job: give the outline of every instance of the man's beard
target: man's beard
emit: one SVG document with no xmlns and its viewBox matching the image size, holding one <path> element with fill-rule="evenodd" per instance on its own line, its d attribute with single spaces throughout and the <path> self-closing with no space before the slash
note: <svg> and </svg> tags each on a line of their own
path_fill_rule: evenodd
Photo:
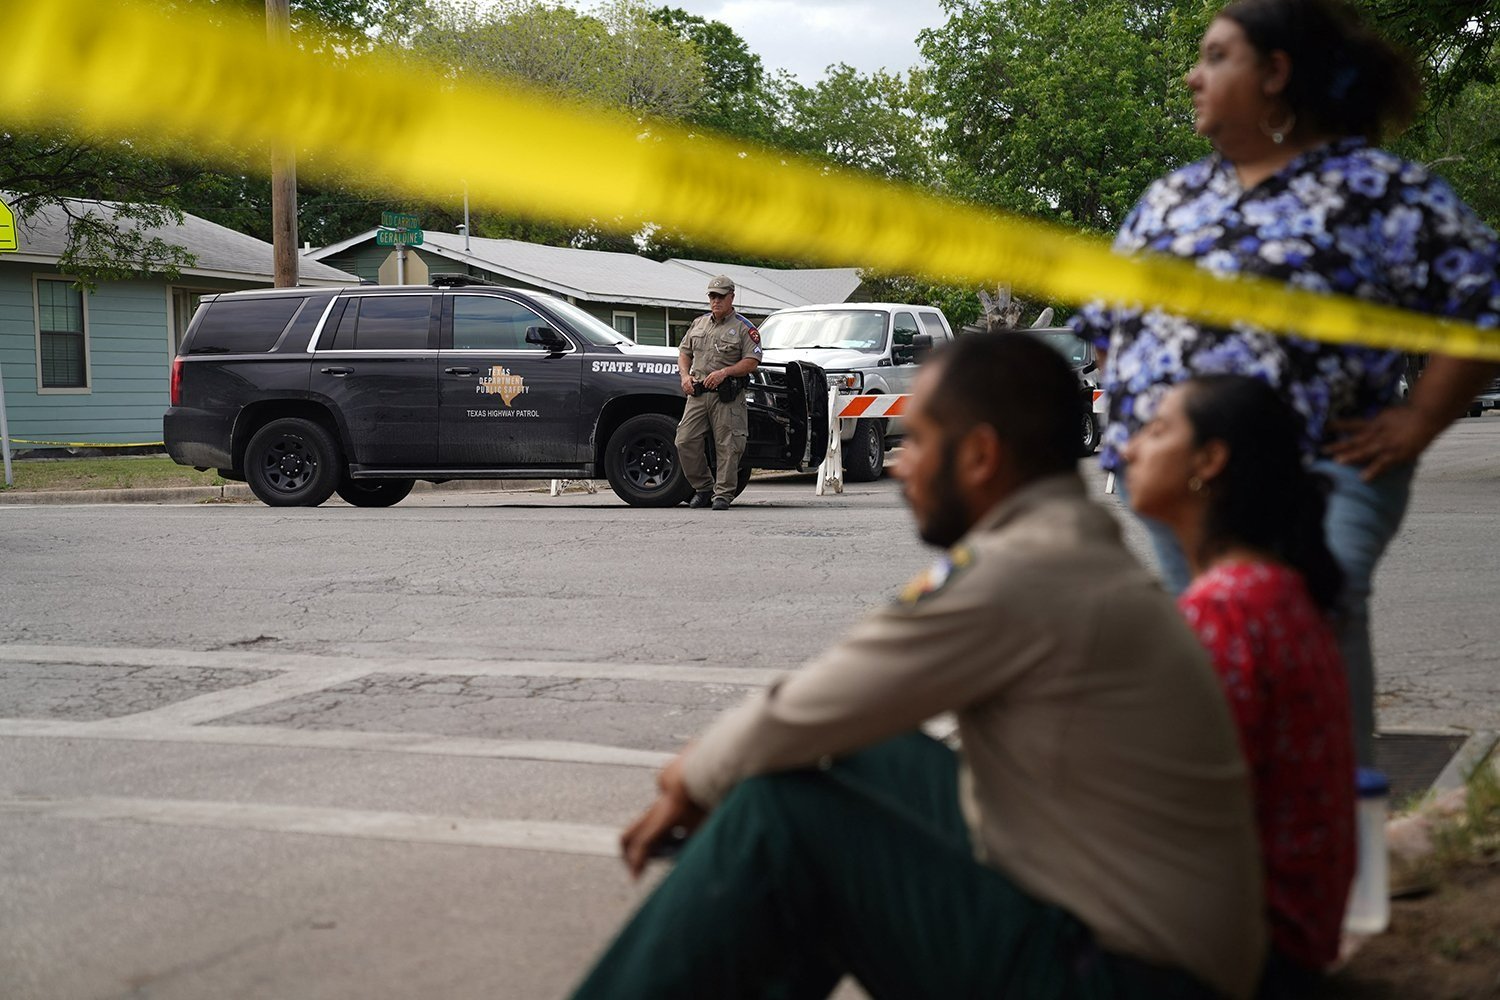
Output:
<svg viewBox="0 0 1500 1000">
<path fill-rule="evenodd" d="M 918 522 L 919 537 L 928 544 L 945 548 L 950 547 L 959 541 L 971 527 L 966 506 L 961 498 L 956 481 L 956 460 L 959 442 L 951 441 L 944 444 L 941 464 L 930 486 L 932 508 L 927 518 Z"/>
</svg>

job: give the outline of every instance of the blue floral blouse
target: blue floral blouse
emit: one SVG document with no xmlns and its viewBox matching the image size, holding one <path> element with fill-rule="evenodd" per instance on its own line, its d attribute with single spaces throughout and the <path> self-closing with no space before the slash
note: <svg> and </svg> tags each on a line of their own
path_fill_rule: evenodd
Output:
<svg viewBox="0 0 1500 1000">
<path fill-rule="evenodd" d="M 1363 139 L 1345 139 L 1303 153 L 1275 175 L 1246 192 L 1232 166 L 1216 155 L 1185 167 L 1153 183 L 1126 220 L 1114 246 L 1121 254 L 1148 251 L 1192 259 L 1201 267 L 1220 274 L 1247 273 L 1281 280 L 1304 289 L 1342 294 L 1489 327 L 1500 326 L 1500 253 L 1495 236 L 1442 180 L 1423 167 L 1367 145 Z M 1207 326 L 1155 309 L 1111 308 L 1097 302 L 1085 306 L 1072 321 L 1075 331 L 1109 353 L 1103 383 L 1110 409 L 1101 459 L 1104 469 L 1120 469 L 1119 448 L 1152 414 L 1169 386 L 1198 374 L 1237 373 L 1259 377 L 1279 388 L 1306 420 L 1309 456 L 1328 438 L 1330 420 L 1368 416 L 1393 402 L 1404 361 L 1399 352 L 1278 337 L 1244 323 L 1228 329 Z"/>
</svg>

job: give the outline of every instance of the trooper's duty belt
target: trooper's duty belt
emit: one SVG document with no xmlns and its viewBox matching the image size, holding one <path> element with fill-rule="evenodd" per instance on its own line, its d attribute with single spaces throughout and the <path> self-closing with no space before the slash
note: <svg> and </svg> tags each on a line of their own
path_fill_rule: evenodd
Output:
<svg viewBox="0 0 1500 1000">
<path fill-rule="evenodd" d="M 692 385 L 692 395 L 697 396 L 716 391 L 721 401 L 728 402 L 733 402 L 746 387 L 749 381 L 748 376 L 729 376 L 724 379 L 718 387 L 710 389 L 702 380 L 693 380 Z"/>
</svg>

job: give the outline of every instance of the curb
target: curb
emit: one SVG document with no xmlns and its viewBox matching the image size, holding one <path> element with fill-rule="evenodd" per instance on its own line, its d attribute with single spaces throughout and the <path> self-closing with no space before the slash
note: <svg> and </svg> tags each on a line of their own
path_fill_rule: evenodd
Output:
<svg viewBox="0 0 1500 1000">
<path fill-rule="evenodd" d="M 52 491 L 0 492 L 0 505 L 80 505 L 118 503 L 123 504 L 174 504 L 220 502 L 258 502 L 245 483 L 232 482 L 217 486 Z M 483 492 L 526 493 L 550 490 L 551 479 L 520 479 L 516 480 L 452 480 L 439 484 L 422 481 L 414 483 L 413 493 L 438 492 Z M 752 481 L 794 480 L 800 477 L 816 479 L 816 471 L 768 470 L 753 472 Z M 608 483 L 596 479 L 599 490 L 609 490 Z"/>
<path fill-rule="evenodd" d="M 258 502 L 245 483 L 227 483 L 219 486 L 17 492 L 0 493 L 0 505 L 80 505 L 117 503 L 130 504 L 171 504 L 219 502 Z M 550 489 L 550 480 L 457 480 L 439 484 L 416 482 L 412 493 L 437 492 L 529 492 L 544 491 Z"/>
</svg>

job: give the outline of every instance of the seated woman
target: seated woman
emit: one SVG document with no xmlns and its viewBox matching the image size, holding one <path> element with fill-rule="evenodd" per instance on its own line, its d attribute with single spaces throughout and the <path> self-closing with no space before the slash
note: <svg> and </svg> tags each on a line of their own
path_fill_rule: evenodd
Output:
<svg viewBox="0 0 1500 1000">
<path fill-rule="evenodd" d="M 1337 957 L 1343 914 L 1355 866 L 1353 751 L 1346 677 L 1330 618 L 1343 581 L 1323 537 L 1324 483 L 1304 467 L 1300 451 L 1301 418 L 1265 383 L 1242 375 L 1216 375 L 1191 379 L 1168 392 L 1155 416 L 1124 448 L 1129 499 L 1137 513 L 1169 524 L 1191 565 L 1194 579 L 1178 603 L 1211 655 L 1238 724 L 1242 747 L 1251 768 L 1264 864 L 1272 951 L 1261 996 L 1293 997 L 1315 988 L 1322 970 Z"/>
</svg>

